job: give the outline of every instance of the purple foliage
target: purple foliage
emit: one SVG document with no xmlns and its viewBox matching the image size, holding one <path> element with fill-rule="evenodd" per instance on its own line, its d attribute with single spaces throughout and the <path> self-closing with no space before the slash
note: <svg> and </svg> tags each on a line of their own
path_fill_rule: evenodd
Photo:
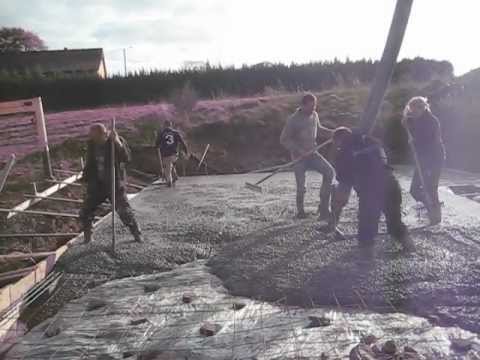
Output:
<svg viewBox="0 0 480 360">
<path fill-rule="evenodd" d="M 21 28 L 14 28 L 2 27 L 0 30 L 0 52 L 11 51 L 24 51 L 43 50 L 47 49 L 47 48 L 44 42 L 38 35 L 33 32 L 25 30 Z"/>
<path fill-rule="evenodd" d="M 84 110 L 68 111 L 46 114 L 48 136 L 50 145 L 60 144 L 68 139 L 85 137 L 91 124 L 98 122 L 105 123 L 108 127 L 111 118 L 115 115 L 118 128 L 130 128 L 135 122 L 144 119 L 176 119 L 174 107 L 169 104 L 161 103 L 157 104 L 122 106 L 117 106 Z M 37 142 L 35 129 L 31 122 L 32 116 L 0 117 L 0 162 L 5 161 L 12 152 L 20 158 L 39 150 Z M 194 113 L 201 114 L 202 123 L 214 121 L 229 121 L 232 110 L 245 107 L 255 107 L 261 100 L 266 102 L 267 98 L 234 98 L 230 99 L 200 101 L 196 105 Z M 177 126 L 183 127 L 177 118 Z"/>
</svg>

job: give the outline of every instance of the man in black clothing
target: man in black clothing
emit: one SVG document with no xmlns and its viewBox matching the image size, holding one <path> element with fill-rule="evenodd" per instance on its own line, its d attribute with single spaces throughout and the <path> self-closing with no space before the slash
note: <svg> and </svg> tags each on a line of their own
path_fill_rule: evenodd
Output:
<svg viewBox="0 0 480 360">
<path fill-rule="evenodd" d="M 130 152 L 126 141 L 115 132 L 109 134 L 106 128 L 103 124 L 94 124 L 90 129 L 87 151 L 87 161 L 83 173 L 83 179 L 87 184 L 87 190 L 83 206 L 80 212 L 80 220 L 82 224 L 84 232 L 84 237 L 86 244 L 92 240 L 92 222 L 94 218 L 94 213 L 98 206 L 106 200 L 107 198 L 111 200 L 111 142 L 114 141 L 115 147 L 115 200 L 116 210 L 121 220 L 129 229 L 137 242 L 142 242 L 143 240 L 140 229 L 136 220 L 132 209 L 129 204 L 127 197 L 124 175 L 124 164 L 130 160 Z"/>
<path fill-rule="evenodd" d="M 356 191 L 359 198 L 358 225 L 358 239 L 360 248 L 370 255 L 373 250 L 374 239 L 378 232 L 378 225 L 382 211 L 386 218 L 388 233 L 403 245 L 404 250 L 414 251 L 414 245 L 409 236 L 407 228 L 402 221 L 401 207 L 402 199 L 400 186 L 393 173 L 392 168 L 388 166 L 385 151 L 378 141 L 369 136 L 358 134 L 345 127 L 340 127 L 335 130 L 333 137 L 334 145 L 336 149 L 335 167 L 339 184 L 335 188 L 332 201 L 332 219 L 330 223 L 330 230 L 334 230 L 341 214 L 343 207 L 347 204 L 352 188 Z"/>
<path fill-rule="evenodd" d="M 181 151 L 188 157 L 188 150 L 185 142 L 180 133 L 172 128 L 172 121 L 166 120 L 164 130 L 157 132 L 156 146 L 159 150 L 162 158 L 164 176 L 167 182 L 167 186 L 171 187 L 175 183 L 176 179 L 175 163 L 178 158 L 178 148 L 180 147 Z"/>
<path fill-rule="evenodd" d="M 411 184 L 410 193 L 417 202 L 422 202 L 426 207 L 429 213 L 430 221 L 432 225 L 440 223 L 442 218 L 438 189 L 440 177 L 445 160 L 446 154 L 445 147 L 443 142 L 439 120 L 432 114 L 427 99 L 423 97 L 413 97 L 406 105 L 403 116 L 402 123 L 407 130 L 409 137 L 409 141 L 418 161 Z M 422 179 L 419 171 L 421 171 Z"/>
</svg>

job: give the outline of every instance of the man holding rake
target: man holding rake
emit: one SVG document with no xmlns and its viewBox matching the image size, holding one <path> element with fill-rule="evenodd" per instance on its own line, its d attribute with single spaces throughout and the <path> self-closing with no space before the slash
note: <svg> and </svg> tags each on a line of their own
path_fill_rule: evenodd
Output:
<svg viewBox="0 0 480 360">
<path fill-rule="evenodd" d="M 432 114 L 427 99 L 423 97 L 413 97 L 406 105 L 403 115 L 402 124 L 405 128 L 407 132 L 411 149 L 415 160 L 415 170 L 411 185 L 410 193 L 416 201 L 424 204 L 428 212 L 431 225 L 435 225 L 441 222 L 442 217 L 441 210 L 441 205 L 438 194 L 439 181 L 442 169 L 445 161 L 446 153 L 442 138 L 439 120 Z"/>
<path fill-rule="evenodd" d="M 333 131 L 321 125 L 316 111 L 317 99 L 313 94 L 309 93 L 303 96 L 301 103 L 301 107 L 293 114 L 289 117 L 280 137 L 280 141 L 283 146 L 290 151 L 291 156 L 293 160 L 301 158 L 302 160 L 295 163 L 294 168 L 297 189 L 296 194 L 297 218 L 305 218 L 306 214 L 304 208 L 304 196 L 306 191 L 305 184 L 305 174 L 308 169 L 316 170 L 323 176 L 320 194 L 320 203 L 318 208 L 319 220 L 323 221 L 329 220 L 330 216 L 330 202 L 332 186 L 335 176 L 335 172 L 332 166 L 319 152 L 314 150 L 317 146 L 317 136 L 321 136 L 329 138 L 333 135 Z"/>
</svg>

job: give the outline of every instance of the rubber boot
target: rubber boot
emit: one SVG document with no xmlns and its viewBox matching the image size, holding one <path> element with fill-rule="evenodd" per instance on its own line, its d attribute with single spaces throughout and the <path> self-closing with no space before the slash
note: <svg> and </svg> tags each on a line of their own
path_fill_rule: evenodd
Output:
<svg viewBox="0 0 480 360">
<path fill-rule="evenodd" d="M 318 230 L 325 233 L 334 234 L 334 238 L 338 241 L 345 240 L 346 238 L 343 232 L 338 228 L 337 224 L 340 217 L 341 210 L 334 212 L 330 213 L 329 219 L 327 224 L 318 228 Z"/>
<path fill-rule="evenodd" d="M 324 202 L 322 202 L 319 206 L 318 211 L 319 215 L 318 220 L 321 221 L 330 221 L 331 217 L 332 216 L 327 203 L 327 206 L 323 205 Z"/>
<path fill-rule="evenodd" d="M 91 242 L 93 240 L 92 235 L 92 228 L 90 227 L 84 229 L 84 243 L 87 244 Z"/>
<path fill-rule="evenodd" d="M 133 236 L 135 241 L 139 243 L 145 242 L 144 241 L 144 239 L 142 235 L 141 230 L 138 224 L 134 218 L 133 221 L 133 222 L 130 227 L 130 231 Z"/>
<path fill-rule="evenodd" d="M 307 216 L 304 209 L 304 193 L 297 193 L 296 200 L 297 209 L 297 213 L 296 217 L 299 219 L 305 219 Z"/>
<path fill-rule="evenodd" d="M 321 190 L 320 197 L 320 203 L 318 209 L 319 218 L 317 219 L 320 221 L 330 221 L 331 217 L 330 206 L 331 199 L 333 194 L 336 188 L 332 185 L 329 190 L 328 192 L 322 191 Z"/>
<path fill-rule="evenodd" d="M 142 234 L 139 230 L 137 231 L 132 231 L 132 234 L 134 237 L 135 242 L 142 243 L 144 242 L 144 239 Z"/>
<path fill-rule="evenodd" d="M 409 253 L 415 252 L 416 248 L 414 243 L 409 234 L 407 233 L 403 234 L 405 235 L 395 239 L 402 245 L 404 252 Z"/>
<path fill-rule="evenodd" d="M 135 228 L 131 230 L 131 232 L 134 237 L 135 242 L 142 243 L 144 242 L 144 239 L 142 234 L 138 226 L 138 225 L 134 227 Z"/>
<path fill-rule="evenodd" d="M 442 213 L 441 206 L 442 205 L 438 204 L 429 209 L 428 214 L 430 222 L 430 225 L 436 225 L 442 222 Z"/>
</svg>

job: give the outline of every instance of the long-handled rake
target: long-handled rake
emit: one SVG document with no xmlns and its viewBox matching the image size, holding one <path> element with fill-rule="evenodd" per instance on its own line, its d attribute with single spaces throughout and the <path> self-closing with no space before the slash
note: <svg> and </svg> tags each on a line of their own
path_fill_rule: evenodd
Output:
<svg viewBox="0 0 480 360">
<path fill-rule="evenodd" d="M 290 162 L 280 167 L 279 167 L 268 175 L 264 177 L 255 183 L 254 184 L 247 182 L 245 184 L 246 188 L 250 189 L 250 190 L 262 193 L 262 189 L 259 185 L 273 176 L 277 173 L 281 171 L 289 168 L 302 159 L 298 159 L 298 160 Z"/>
<path fill-rule="evenodd" d="M 110 197 L 111 205 L 111 212 L 112 234 L 112 240 L 111 249 L 113 254 L 115 254 L 116 239 L 115 226 L 115 220 L 116 198 L 116 181 L 115 174 L 116 176 L 115 169 L 115 141 L 116 137 L 115 132 L 116 120 L 114 116 L 111 120 L 111 141 L 110 139 L 111 147 L 111 156 L 110 160 L 111 164 L 111 170 L 110 168 L 111 173 L 110 178 L 111 176 L 111 199 Z"/>
<path fill-rule="evenodd" d="M 210 147 L 210 143 L 209 145 L 208 143 L 204 151 L 197 167 L 197 170 L 200 170 L 201 166 L 203 163 L 206 157 L 208 151 Z"/>
<path fill-rule="evenodd" d="M 425 179 L 423 171 L 414 145 L 411 139 L 413 139 L 411 132 L 407 125 L 405 128 L 408 135 L 410 148 L 413 155 L 416 168 L 424 195 L 427 210 L 430 221 L 433 222 L 435 221 L 435 217 L 433 212 L 434 204 L 429 192 L 428 191 L 425 186 Z"/>
<path fill-rule="evenodd" d="M 276 167 L 276 169 L 269 174 L 253 184 L 249 182 L 245 182 L 245 187 L 250 190 L 262 193 L 262 189 L 259 185 L 275 175 L 276 174 L 293 166 L 304 159 L 312 154 L 317 151 L 331 143 L 333 140 L 329 139 L 316 147 L 307 153 L 296 159 L 286 164 Z"/>
</svg>

